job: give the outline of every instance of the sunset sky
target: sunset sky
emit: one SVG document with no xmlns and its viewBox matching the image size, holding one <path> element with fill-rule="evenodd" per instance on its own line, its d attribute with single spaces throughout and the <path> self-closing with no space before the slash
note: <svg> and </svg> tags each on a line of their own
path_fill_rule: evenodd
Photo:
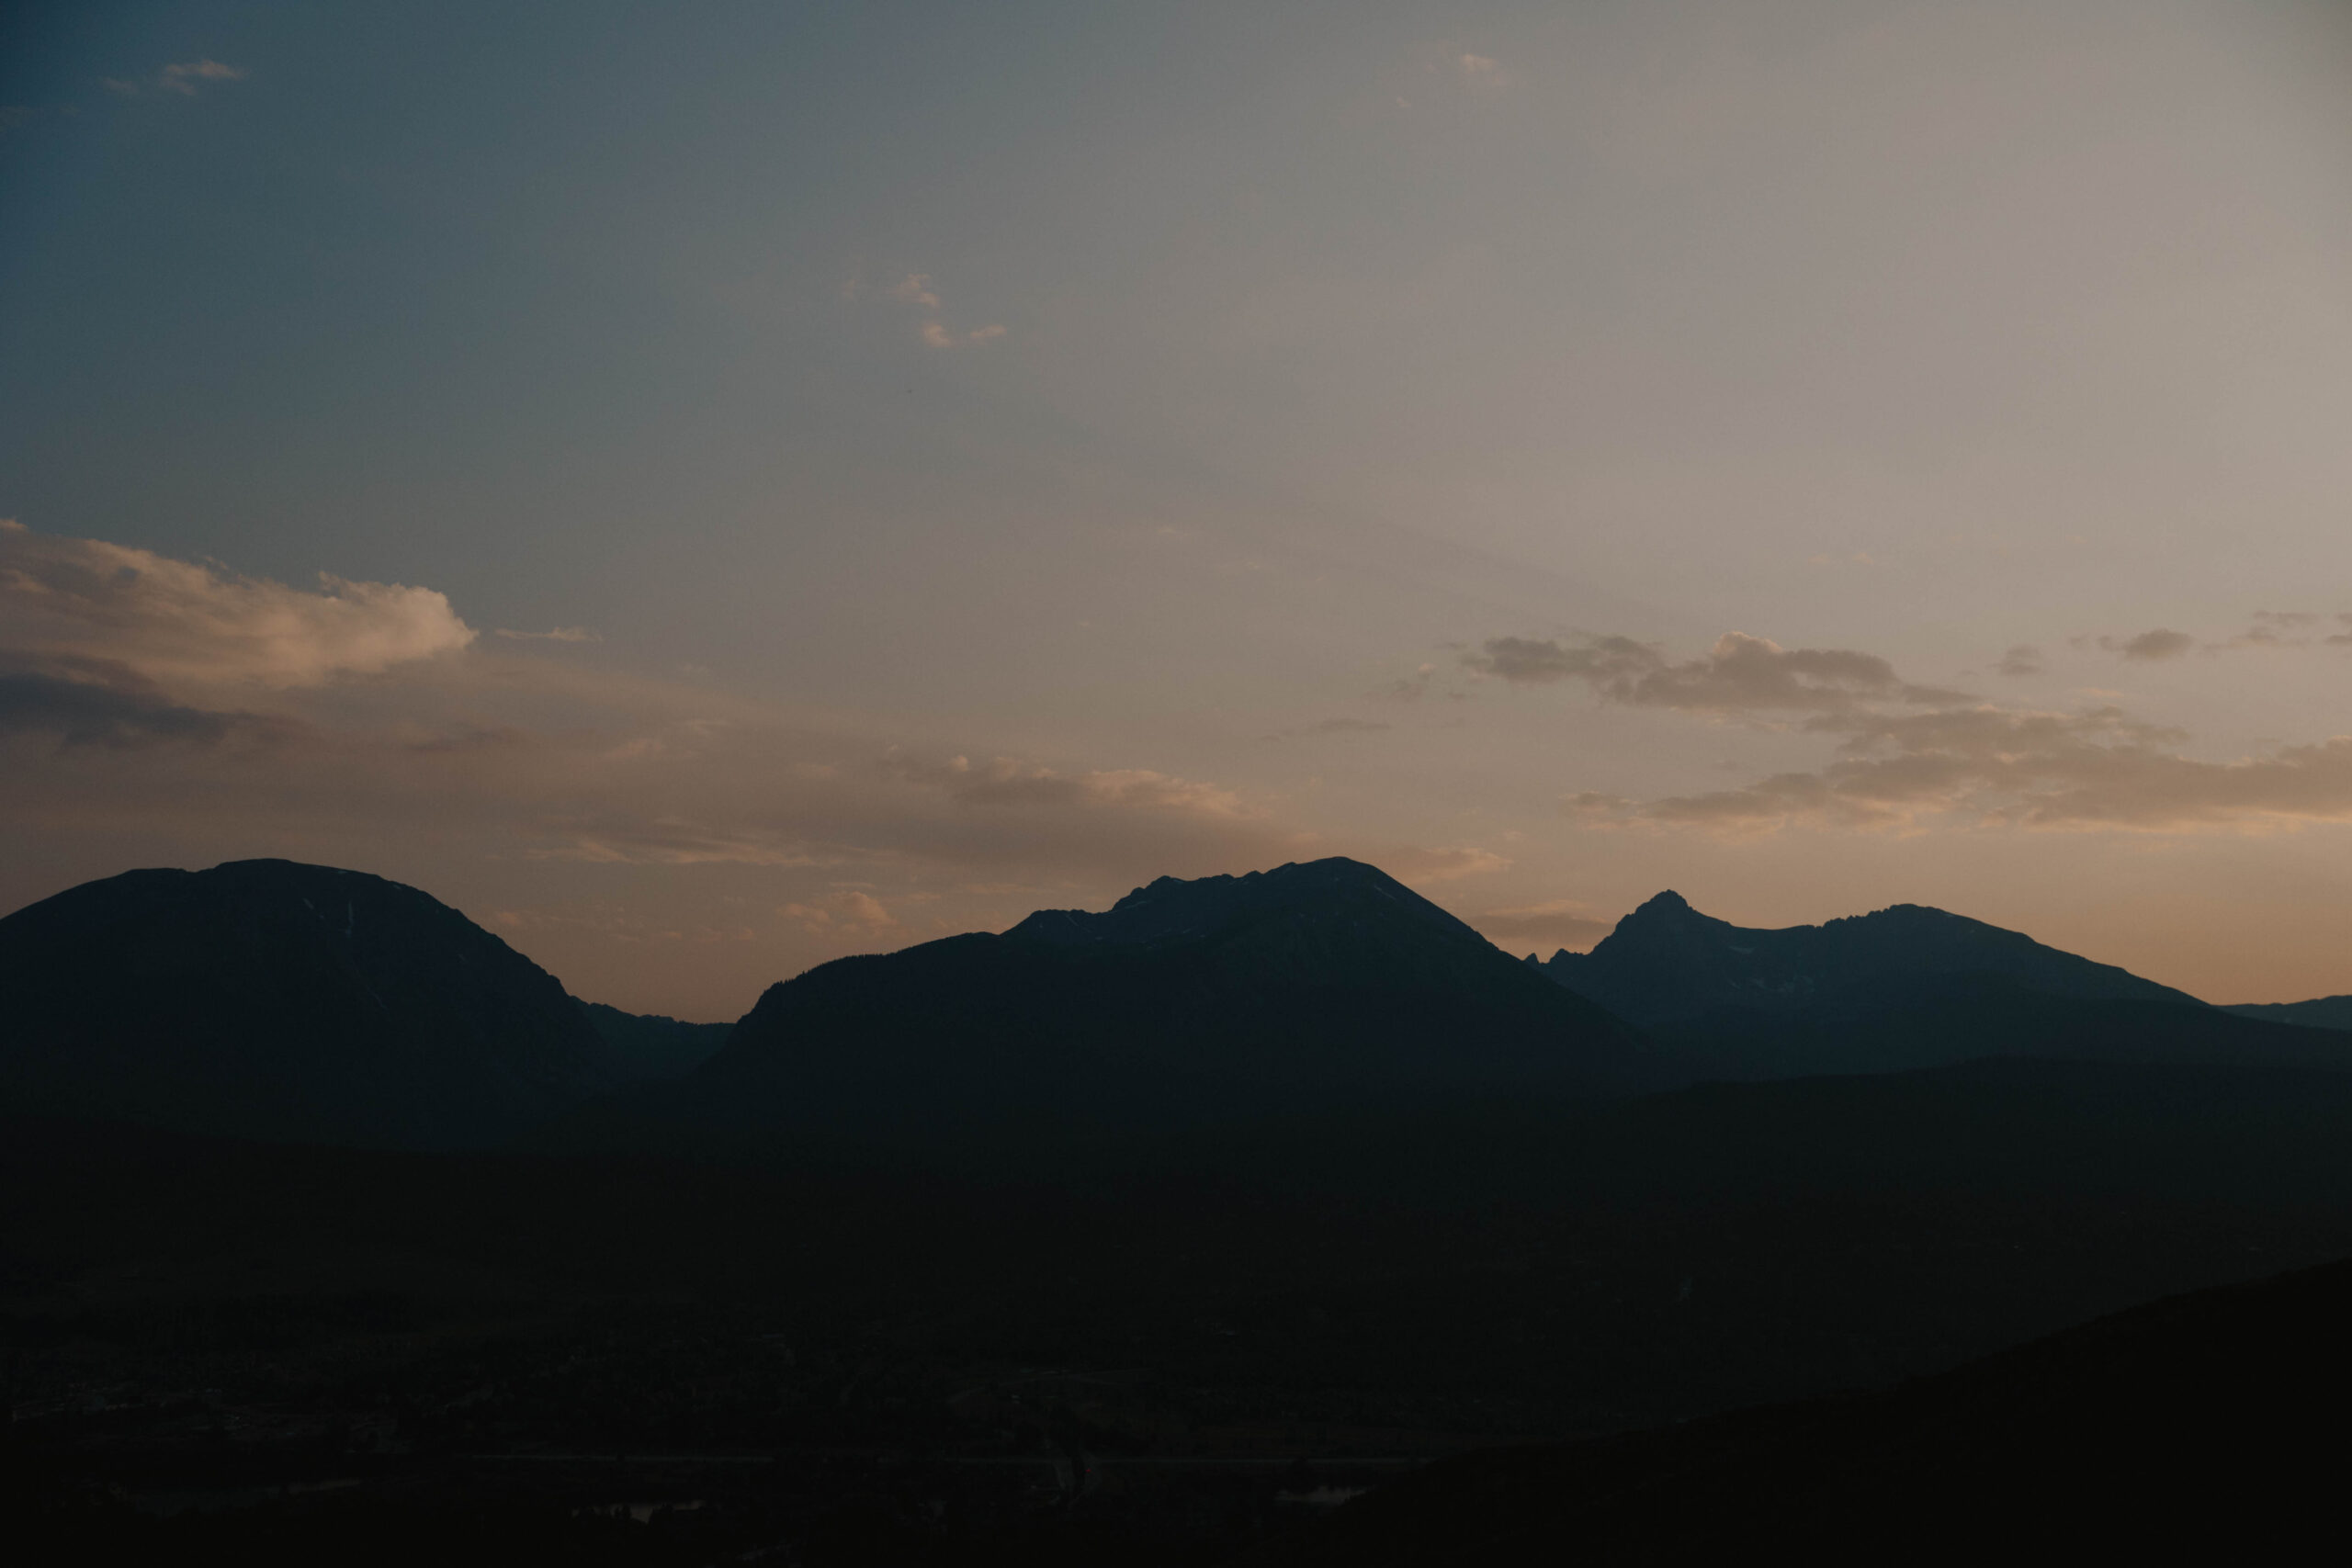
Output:
<svg viewBox="0 0 2352 1568">
<path fill-rule="evenodd" d="M 454 903 L 595 1001 L 719 1020 L 810 963 L 1111 900 L 1140 883 L 1343 853 L 1381 864 L 1518 953 L 1586 944 L 1661 887 L 1739 923 L 1783 926 L 1909 901 L 1953 908 L 2226 1003 L 2352 992 L 2352 7 L 2335 3 L 1628 4 L 562 5 L 30 5 L 0 24 L 0 912 L 126 868 L 275 855 L 378 872 Z"/>
</svg>

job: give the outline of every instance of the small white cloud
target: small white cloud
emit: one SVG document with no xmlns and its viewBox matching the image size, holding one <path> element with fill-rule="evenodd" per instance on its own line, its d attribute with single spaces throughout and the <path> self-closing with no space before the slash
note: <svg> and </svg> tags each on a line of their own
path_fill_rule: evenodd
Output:
<svg viewBox="0 0 2352 1568">
<path fill-rule="evenodd" d="M 138 96 L 141 90 L 135 82 L 124 79 L 108 77 L 101 79 L 101 85 L 109 91 L 119 96 Z"/>
<path fill-rule="evenodd" d="M 550 641 L 561 643 L 594 643 L 602 640 L 598 634 L 582 627 L 556 627 L 543 632 L 526 631 L 509 628 L 498 628 L 494 634 L 501 638 L 528 641 Z"/>
<path fill-rule="evenodd" d="M 947 329 L 942 322 L 934 319 L 922 322 L 920 331 L 922 341 L 930 347 L 946 349 L 984 344 L 1005 336 L 1008 329 L 1001 325 L 990 325 L 959 335 Z"/>
<path fill-rule="evenodd" d="M 191 62 L 166 64 L 159 73 L 158 83 L 164 89 L 193 96 L 198 82 L 221 82 L 242 80 L 247 74 L 243 69 L 209 59 L 200 59 Z"/>
<path fill-rule="evenodd" d="M 933 288 L 928 275 L 910 273 L 885 291 L 889 299 L 935 311 L 941 308 L 941 299 Z"/>
<path fill-rule="evenodd" d="M 842 287 L 841 299 L 850 304 L 870 296 L 913 308 L 922 314 L 916 326 L 919 339 L 929 347 L 944 350 L 986 344 L 1009 335 L 1006 326 L 992 323 L 960 333 L 943 320 L 943 300 L 929 274 L 909 271 L 877 288 L 869 288 L 861 273 L 854 273 Z"/>
</svg>

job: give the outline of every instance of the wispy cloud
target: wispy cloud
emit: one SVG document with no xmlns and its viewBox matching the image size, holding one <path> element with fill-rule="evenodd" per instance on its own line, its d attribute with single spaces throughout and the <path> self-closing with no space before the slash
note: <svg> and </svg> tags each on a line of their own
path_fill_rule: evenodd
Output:
<svg viewBox="0 0 2352 1568">
<path fill-rule="evenodd" d="M 600 642 L 600 635 L 585 628 L 559 626 L 543 632 L 526 631 L 510 628 L 498 628 L 494 634 L 501 638 L 523 641 L 544 641 L 571 644 Z"/>
<path fill-rule="evenodd" d="M 47 736 L 64 748 L 99 748 L 120 750 L 161 745 L 219 746 L 226 743 L 271 744 L 306 735 L 308 728 L 290 718 L 239 710 L 215 711 L 177 701 L 153 682 L 121 662 L 67 654 L 52 655 L 0 649 L 0 736 Z"/>
<path fill-rule="evenodd" d="M 1852 650 L 1783 648 L 1769 639 L 1728 631 L 1702 657 L 1679 662 L 1669 660 L 1660 647 L 1614 636 L 1562 640 L 1508 637 L 1492 638 L 1461 659 L 1473 672 L 1521 685 L 1580 681 L 1608 702 L 1717 715 L 1757 712 L 1846 712 L 1872 700 L 1924 705 L 1968 701 L 1966 694 L 1905 682 L 1883 658 Z"/>
<path fill-rule="evenodd" d="M 1532 944 L 1583 951 L 1610 933 L 1614 922 L 1594 917 L 1588 908 L 1573 900 L 1564 899 L 1492 910 L 1466 917 L 1469 923 L 1499 945 Z"/>
<path fill-rule="evenodd" d="M 2224 637 L 2205 638 L 2162 627 L 2127 637 L 2105 636 L 2071 638 L 2073 647 L 2108 651 L 2133 662 L 2155 662 L 2177 659 L 2192 652 L 2211 656 L 2248 649 L 2285 650 L 2321 646 L 2352 646 L 2352 631 L 2319 635 L 2329 623 L 2352 627 L 2352 615 L 2326 615 L 2319 613 L 2256 611 L 2245 629 Z"/>
<path fill-rule="evenodd" d="M 1260 818 L 1267 814 L 1229 789 L 1148 770 L 1135 769 L 1067 773 L 1000 756 L 980 765 L 959 754 L 942 763 L 927 763 L 899 756 L 886 761 L 886 771 L 899 780 L 939 789 L 962 805 L 990 807 L 1106 807 L 1170 812 L 1227 818 Z"/>
<path fill-rule="evenodd" d="M 2098 646 L 2103 649 L 2119 654 L 2127 660 L 2151 662 L 2177 658 L 2196 649 L 2197 639 L 2186 634 L 2165 628 L 2156 628 L 2124 638 L 2100 637 Z"/>
<path fill-rule="evenodd" d="M 842 936 L 867 942 L 901 937 L 905 931 L 900 921 L 880 899 L 863 890 L 851 889 L 833 893 L 815 901 L 787 903 L 777 911 L 810 935 L 830 938 Z"/>
<path fill-rule="evenodd" d="M 209 59 L 199 59 L 195 61 L 167 64 L 158 73 L 157 83 L 164 90 L 194 96 L 199 84 L 214 84 L 242 80 L 248 74 L 244 69 Z"/>
<path fill-rule="evenodd" d="M 1874 656 L 1841 651 L 1800 662 L 1785 650 L 1726 649 L 1726 638 L 1707 660 L 1682 666 L 1636 659 L 1620 639 L 1598 639 L 1587 648 L 1487 649 L 1479 656 L 1494 665 L 1536 671 L 1544 679 L 1579 678 L 1638 702 L 1646 681 L 1660 680 L 1646 700 L 1706 715 L 1750 707 L 1812 708 L 1801 729 L 1834 739 L 1834 757 L 1818 770 L 1779 773 L 1739 788 L 1642 801 L 1588 790 L 1564 796 L 1563 809 L 1589 823 L 1683 827 L 1738 836 L 1798 826 L 1907 831 L 1935 825 L 2166 831 L 2287 827 L 2304 822 L 2352 820 L 2352 736 L 2215 761 L 2188 754 L 2188 735 L 2108 705 L 2072 712 L 2004 706 L 1909 684 Z M 2167 659 L 2186 650 L 2166 643 L 2147 645 L 2168 650 L 2132 656 Z"/>
<path fill-rule="evenodd" d="M 1481 847 L 1468 845 L 1442 848 L 1401 847 L 1380 853 L 1379 863 L 1400 880 L 1412 885 L 1442 883 L 1506 871 L 1513 863 L 1510 859 Z"/>
<path fill-rule="evenodd" d="M 933 288 L 928 274 L 910 274 L 883 290 L 887 298 L 931 311 L 941 310 L 941 299 Z"/>
<path fill-rule="evenodd" d="M 1271 732 L 1263 739 L 1272 740 L 1341 735 L 1369 734 L 1390 731 L 1394 727 L 1387 723 L 1341 716 L 1323 720 L 1317 723 Z"/>
<path fill-rule="evenodd" d="M 984 345 L 1006 337 L 1009 329 L 1001 324 L 989 324 L 961 332 L 952 329 L 944 320 L 943 300 L 929 274 L 912 271 L 893 275 L 879 284 L 869 282 L 863 271 L 856 271 L 844 281 L 840 295 L 846 303 L 870 298 L 906 307 L 917 312 L 916 333 L 923 344 L 939 350 Z"/>
</svg>

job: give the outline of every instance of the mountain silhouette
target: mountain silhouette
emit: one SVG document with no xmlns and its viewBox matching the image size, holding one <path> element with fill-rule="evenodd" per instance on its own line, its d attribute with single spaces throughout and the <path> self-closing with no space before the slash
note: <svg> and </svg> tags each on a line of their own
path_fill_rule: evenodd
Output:
<svg viewBox="0 0 2352 1568">
<path fill-rule="evenodd" d="M 1660 893 L 1629 914 L 1586 955 L 1560 951 L 1539 967 L 1559 984 L 1644 1026 L 1689 1021 L 1724 1010 L 1779 1014 L 1857 1003 L 1883 1006 L 1910 986 L 1965 976 L 1988 976 L 2041 994 L 2078 999 L 2164 1002 L 2201 1009 L 2206 1005 L 2189 995 L 2035 942 L 2018 933 L 1924 906 L 1901 905 L 1819 925 L 1772 929 L 1743 928 L 1701 913 L 1675 892 Z"/>
<path fill-rule="evenodd" d="M 2342 995 L 2292 1003 L 2229 1005 L 2221 1010 L 2243 1017 L 2300 1027 L 2337 1031 L 2352 1031 L 2352 995 Z"/>
<path fill-rule="evenodd" d="M 197 1132 L 426 1148 L 485 1145 L 511 1136 L 614 1081 L 614 1055 L 559 982 L 503 942 L 421 891 L 372 875 L 277 860 L 247 860 L 202 871 L 140 870 L 79 886 L 0 919 L 0 1087 L 13 1110 L 119 1118 Z"/>
<path fill-rule="evenodd" d="M 1374 867 L 1338 857 L 1242 876 L 1157 880 L 1102 912 L 1040 910 L 1004 933 L 956 936 L 886 955 L 838 959 L 769 989 L 695 1080 L 704 1109 L 823 1140 L 929 1145 L 1174 1127 L 1274 1111 L 1430 1094 L 1616 1095 L 1665 1081 L 1654 1051 L 1616 1018 L 1525 969 L 1464 924 Z"/>
<path fill-rule="evenodd" d="M 661 1015 L 635 1015 L 605 1004 L 581 1001 L 579 1007 L 612 1055 L 612 1073 L 616 1082 L 657 1081 L 683 1077 L 705 1062 L 723 1045 L 734 1026 L 730 1023 L 693 1023 Z"/>
</svg>

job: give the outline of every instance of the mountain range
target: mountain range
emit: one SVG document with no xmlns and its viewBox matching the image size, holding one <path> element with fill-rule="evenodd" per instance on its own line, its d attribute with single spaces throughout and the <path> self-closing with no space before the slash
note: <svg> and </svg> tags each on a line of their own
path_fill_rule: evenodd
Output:
<svg viewBox="0 0 2352 1568">
<path fill-rule="evenodd" d="M 1451 1562 L 1790 1543 L 1898 1556 L 1909 1522 L 1968 1515 L 2018 1538 L 2039 1508 L 2088 1522 L 2294 1470 L 2298 1389 L 2331 1391 L 2338 1283 L 2098 1325 L 1992 1362 L 1966 1363 L 2132 1304 L 2352 1255 L 2352 1035 L 2198 1000 L 1972 920 L 1904 907 L 1820 927 L 1756 933 L 1653 899 L 1584 960 L 1531 966 L 1370 865 L 1333 860 L 1139 887 L 1105 911 L 1043 910 L 1014 926 L 823 964 L 774 987 L 733 1026 L 635 1016 L 587 1002 L 453 908 L 381 878 L 276 861 L 107 878 L 0 919 L 0 1337 L 17 1393 L 0 1495 L 148 1555 L 194 1554 L 206 1540 L 311 1541 L 306 1561 L 407 1531 L 388 1561 L 456 1550 L 503 1509 L 518 1560 L 688 1561 L 785 1551 L 797 1562 L 1208 1562 L 1289 1531 L 1280 1562 Z M 614 1499 L 707 1502 L 650 1557 Z M 163 1523 L 118 1501 L 175 1507 L 195 1489 L 245 1521 Z M 1300 1532 L 1331 1495 L 1387 1479 L 1371 1496 Z M 1397 1459 L 1480 1450 L 1408 1474 Z"/>
<path fill-rule="evenodd" d="M 1674 1082 L 1676 1075 L 1634 1028 L 1523 968 L 1455 918 L 1372 866 L 1337 858 L 1239 876 L 1157 880 L 1102 912 L 1040 910 L 1003 933 L 956 936 L 888 954 L 837 960 L 769 989 L 690 1085 L 697 1114 L 766 1124 L 806 1139 L 924 1148 L 1158 1131 L 1276 1113 L 1439 1097 L 1528 1094 L 1566 1099 L 1611 1098 Z"/>
<path fill-rule="evenodd" d="M 1336 857 L 1236 876 L 1156 880 L 1102 911 L 1041 909 L 1001 934 L 974 933 L 827 964 L 772 987 L 738 1024 L 688 1024 L 582 1002 L 503 942 L 420 891 L 361 874 L 278 861 L 235 862 L 204 872 L 140 871 L 83 886 L 0 919 L 0 1085 L 12 1107 L 123 1117 L 203 1132 L 418 1147 L 481 1146 L 559 1124 L 564 1143 L 725 1138 L 837 1153 L 1030 1148 L 1262 1119 L 1496 1097 L 1595 1104 L 1697 1081 L 1914 1069 L 2000 1055 L 2141 1063 L 2249 1063 L 2336 1069 L 2352 1064 L 2333 1001 L 2230 1010 L 1981 922 L 1913 905 L 1785 931 L 1736 927 L 1662 893 L 1627 916 L 1591 953 L 1515 963 L 1464 922 L 1373 866 Z"/>
<path fill-rule="evenodd" d="M 2352 1031 L 2352 994 L 2283 1004 L 2243 1004 L 2228 1006 L 2224 1010 L 2245 1017 L 2301 1027 L 2338 1031 Z"/>
</svg>

